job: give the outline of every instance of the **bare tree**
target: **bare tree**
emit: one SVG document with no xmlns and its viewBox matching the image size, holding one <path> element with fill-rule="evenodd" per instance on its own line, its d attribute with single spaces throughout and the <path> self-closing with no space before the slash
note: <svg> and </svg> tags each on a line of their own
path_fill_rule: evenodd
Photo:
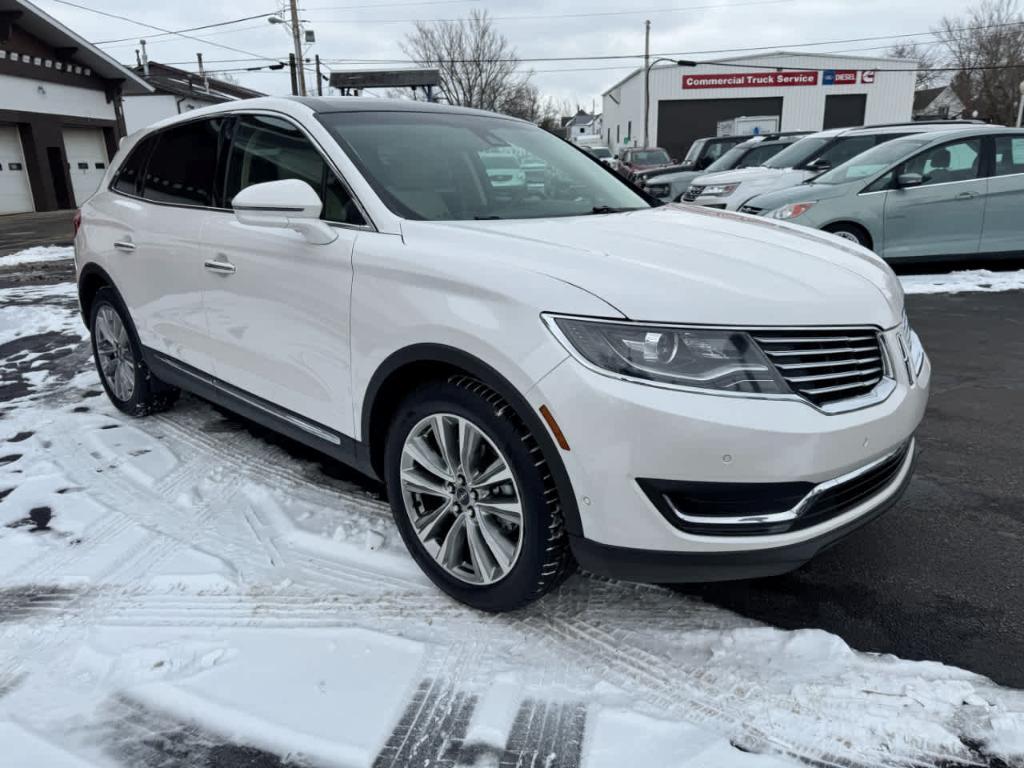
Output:
<svg viewBox="0 0 1024 768">
<path fill-rule="evenodd" d="M 518 73 L 519 61 L 516 50 L 503 35 L 498 32 L 486 11 L 473 10 L 468 19 L 452 22 L 417 22 L 415 30 L 407 35 L 402 47 L 407 56 L 421 66 L 435 68 L 440 72 L 439 90 L 446 101 L 452 104 L 496 111 L 503 111 L 534 119 L 539 110 L 539 93 L 529 82 L 531 73 Z"/>
<path fill-rule="evenodd" d="M 934 70 L 940 66 L 940 60 L 936 52 L 932 47 L 923 45 L 917 42 L 901 42 L 893 45 L 887 50 L 886 55 L 892 58 L 915 62 L 918 66 L 915 88 L 919 90 L 933 87 L 949 77 L 943 77 L 944 73 Z"/>
<path fill-rule="evenodd" d="M 952 81 L 953 88 L 966 106 L 968 115 L 976 110 L 980 117 L 1008 125 L 1016 124 L 1017 104 L 1020 97 L 1019 85 L 1024 77 L 1024 18 L 1019 9 L 1018 0 L 982 0 L 960 17 L 945 17 L 936 33 L 947 52 L 949 65 L 956 68 Z"/>
</svg>

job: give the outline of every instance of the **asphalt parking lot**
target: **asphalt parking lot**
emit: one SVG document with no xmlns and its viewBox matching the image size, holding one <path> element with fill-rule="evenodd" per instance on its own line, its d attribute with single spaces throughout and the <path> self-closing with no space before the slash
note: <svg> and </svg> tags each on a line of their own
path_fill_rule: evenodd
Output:
<svg viewBox="0 0 1024 768">
<path fill-rule="evenodd" d="M 930 405 L 918 434 L 920 453 L 916 476 L 901 505 L 829 550 L 797 572 L 772 579 L 709 585 L 692 590 L 714 603 L 784 628 L 817 627 L 836 633 L 858 650 L 892 653 L 907 659 L 933 659 L 979 672 L 1009 687 L 1024 687 L 1024 571 L 1024 462 L 1021 453 L 1024 430 L 1024 295 L 1020 291 L 994 294 L 972 293 L 907 297 L 909 316 L 930 355 L 934 369 Z"/>
</svg>

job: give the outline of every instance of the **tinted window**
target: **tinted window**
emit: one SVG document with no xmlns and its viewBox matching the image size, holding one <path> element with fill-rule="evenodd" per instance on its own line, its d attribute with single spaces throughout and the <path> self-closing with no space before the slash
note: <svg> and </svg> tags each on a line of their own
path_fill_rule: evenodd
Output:
<svg viewBox="0 0 1024 768">
<path fill-rule="evenodd" d="M 197 206 L 212 206 L 216 204 L 215 183 L 218 155 L 218 146 L 224 119 L 198 120 L 164 130 L 157 134 L 157 142 L 147 166 L 143 183 L 143 197 L 158 202 Z"/>
<path fill-rule="evenodd" d="M 905 139 L 881 144 L 855 157 L 814 180 L 814 184 L 839 184 L 862 179 L 877 174 L 904 158 L 915 150 L 931 140 L 927 137 L 912 139 Z"/>
<path fill-rule="evenodd" d="M 978 175 L 981 146 L 981 138 L 975 138 L 931 148 L 910 159 L 905 163 L 901 172 L 920 174 L 923 178 L 923 185 L 946 183 L 975 179 Z"/>
<path fill-rule="evenodd" d="M 833 167 L 840 165 L 876 145 L 876 136 L 852 136 L 837 139 L 832 145 L 823 151 L 817 159 L 825 161 Z"/>
<path fill-rule="evenodd" d="M 820 137 L 808 136 L 796 142 L 780 152 L 765 163 L 766 167 L 777 168 L 791 168 L 798 167 L 806 162 L 831 140 L 826 137 Z"/>
<path fill-rule="evenodd" d="M 629 159 L 631 163 L 642 165 L 668 164 L 670 159 L 664 150 L 639 150 L 631 153 Z"/>
<path fill-rule="evenodd" d="M 121 167 L 112 188 L 118 191 L 132 195 L 138 195 L 141 175 L 144 170 L 146 162 L 151 151 L 156 142 L 156 136 L 150 136 L 137 143 Z"/>
<path fill-rule="evenodd" d="M 324 204 L 321 218 L 325 220 L 361 225 L 365 222 L 344 185 L 329 168 L 321 154 L 297 127 L 288 121 L 275 117 L 255 115 L 239 116 L 228 158 L 225 192 L 224 198 L 228 204 L 239 191 L 254 184 L 287 179 L 298 179 L 307 183 L 317 192 Z"/>
<path fill-rule="evenodd" d="M 999 176 L 1024 173 L 1024 136 L 998 136 L 995 141 L 995 175 Z"/>
</svg>

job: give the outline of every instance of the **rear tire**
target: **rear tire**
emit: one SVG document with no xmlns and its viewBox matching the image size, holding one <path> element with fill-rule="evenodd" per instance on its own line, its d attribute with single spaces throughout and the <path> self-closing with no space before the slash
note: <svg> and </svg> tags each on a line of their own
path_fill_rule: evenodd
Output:
<svg viewBox="0 0 1024 768">
<path fill-rule="evenodd" d="M 128 313 L 115 290 L 103 286 L 94 296 L 91 306 L 90 328 L 94 358 L 101 383 L 112 403 L 120 410 L 134 418 L 169 409 L 178 398 L 181 391 L 155 378 L 143 361 L 141 345 L 136 335 Z"/>
<path fill-rule="evenodd" d="M 828 226 L 823 229 L 828 232 L 848 241 L 854 242 L 866 248 L 871 249 L 872 245 L 870 237 L 866 231 L 858 225 L 850 223 L 842 223 Z"/>
<path fill-rule="evenodd" d="M 499 395 L 476 379 L 456 375 L 448 380 L 429 383 L 411 393 L 395 412 L 386 440 L 384 473 L 395 522 L 411 555 L 434 584 L 458 601 L 483 611 L 502 612 L 520 607 L 546 594 L 572 570 L 573 562 L 564 528 L 557 491 L 540 447 L 521 419 Z"/>
</svg>

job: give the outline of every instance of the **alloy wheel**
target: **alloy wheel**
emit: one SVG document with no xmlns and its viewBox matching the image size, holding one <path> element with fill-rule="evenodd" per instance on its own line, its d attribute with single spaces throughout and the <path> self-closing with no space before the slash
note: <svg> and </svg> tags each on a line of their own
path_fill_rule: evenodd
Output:
<svg viewBox="0 0 1024 768">
<path fill-rule="evenodd" d="M 97 310 L 94 332 L 96 337 L 96 349 L 100 369 L 107 384 L 119 401 L 126 402 L 133 396 L 135 387 L 135 361 L 126 327 L 117 313 L 111 306 L 105 304 Z"/>
<path fill-rule="evenodd" d="M 477 585 L 490 585 L 504 578 L 514 566 L 519 556 L 523 538 L 523 516 L 522 499 L 508 460 L 485 433 L 465 417 L 440 412 L 422 419 L 409 433 L 404 442 L 401 457 L 401 488 L 405 509 L 421 545 L 447 573 L 464 582 Z"/>
</svg>

